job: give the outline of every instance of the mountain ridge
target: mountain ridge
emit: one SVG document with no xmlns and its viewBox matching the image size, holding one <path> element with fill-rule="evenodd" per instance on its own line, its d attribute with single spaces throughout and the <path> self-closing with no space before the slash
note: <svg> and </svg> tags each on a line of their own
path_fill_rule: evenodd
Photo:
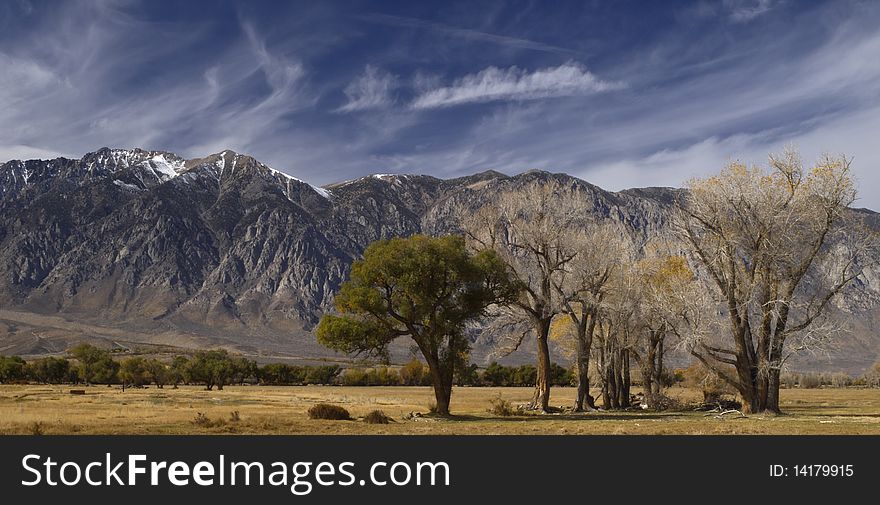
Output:
<svg viewBox="0 0 880 505">
<path fill-rule="evenodd" d="M 492 170 L 450 179 L 410 174 L 377 174 L 317 187 L 262 163 L 255 158 L 229 150 L 188 160 L 166 151 L 102 148 L 79 159 L 13 160 L 0 166 L 0 277 L 7 279 L 0 287 L 0 353 L 32 355 L 55 351 L 83 338 L 110 343 L 118 341 L 191 347 L 221 346 L 254 355 L 286 355 L 294 359 L 336 359 L 340 357 L 318 345 L 311 332 L 321 313 L 332 308 L 332 297 L 363 250 L 373 240 L 420 233 L 438 234 L 455 232 L 462 217 L 512 191 L 527 193 L 552 181 L 580 199 L 576 202 L 585 213 L 618 222 L 642 244 L 668 234 L 669 213 L 677 188 L 635 188 L 612 193 L 571 175 L 535 170 L 511 176 Z M 864 317 L 855 343 L 843 352 L 836 366 L 854 371 L 873 362 L 880 350 L 875 321 L 880 321 L 877 310 Z M 492 340 L 474 338 L 475 360 L 486 360 L 492 352 Z M 870 285 L 869 302 L 880 293 L 880 285 Z M 852 209 L 868 213 L 873 223 L 880 223 L 875 212 Z M 529 349 L 524 349 L 517 359 L 527 359 Z"/>
</svg>

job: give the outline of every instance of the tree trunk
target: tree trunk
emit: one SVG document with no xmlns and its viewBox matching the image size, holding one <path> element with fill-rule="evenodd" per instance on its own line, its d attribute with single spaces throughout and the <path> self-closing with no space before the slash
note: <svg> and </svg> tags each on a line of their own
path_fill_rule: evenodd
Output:
<svg viewBox="0 0 880 505">
<path fill-rule="evenodd" d="M 765 411 L 775 414 L 780 414 L 781 412 L 779 405 L 780 379 L 781 371 L 777 368 L 772 368 L 769 372 L 767 394 L 767 398 L 765 406 Z"/>
<path fill-rule="evenodd" d="M 578 381 L 576 402 L 575 403 L 575 412 L 581 412 L 585 410 L 591 410 L 595 409 L 595 405 L 593 403 L 589 394 L 589 375 L 588 360 L 578 360 L 577 367 L 578 371 L 577 376 Z M 586 409 L 584 408 L 586 404 Z"/>
<path fill-rule="evenodd" d="M 576 412 L 585 411 L 584 407 L 586 404 L 586 410 L 595 410 L 595 405 L 589 393 L 589 366 L 593 335 L 595 328 L 595 316 L 586 313 L 582 313 L 580 320 L 577 321 L 576 356 L 576 362 L 578 386 L 575 407 Z"/>
<path fill-rule="evenodd" d="M 435 396 L 436 408 L 436 413 L 447 417 L 450 413 L 449 409 L 451 398 L 451 382 L 444 384 L 444 380 L 434 377 L 432 382 Z"/>
<path fill-rule="evenodd" d="M 425 346 L 422 350 L 428 366 L 432 381 L 435 397 L 435 412 L 440 415 L 446 416 L 450 415 L 450 405 L 452 388 L 454 371 L 454 357 L 450 356 L 445 364 L 436 353 Z"/>
<path fill-rule="evenodd" d="M 592 410 L 596 408 L 589 394 L 589 371 L 590 351 L 592 340 L 592 327 L 595 326 L 591 323 L 588 327 L 584 325 L 578 328 L 576 365 L 578 385 L 575 406 L 575 412 L 585 411 L 584 406 L 586 405 L 586 410 Z"/>
<path fill-rule="evenodd" d="M 551 380 L 550 359 L 548 340 L 551 318 L 546 318 L 538 321 L 537 327 L 538 331 L 536 336 L 537 346 L 537 373 L 535 393 L 529 407 L 532 410 L 548 411 L 550 395 L 550 384 Z"/>
<path fill-rule="evenodd" d="M 619 408 L 626 408 L 631 406 L 630 385 L 630 362 L 628 350 L 622 350 L 620 357 L 620 367 L 619 371 L 620 375 L 618 386 L 618 404 Z"/>
</svg>

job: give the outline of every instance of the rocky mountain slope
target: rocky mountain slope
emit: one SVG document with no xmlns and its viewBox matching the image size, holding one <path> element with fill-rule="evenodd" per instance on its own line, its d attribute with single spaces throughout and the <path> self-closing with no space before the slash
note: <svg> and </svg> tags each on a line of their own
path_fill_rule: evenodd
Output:
<svg viewBox="0 0 880 505">
<path fill-rule="evenodd" d="M 447 181 L 422 175 L 376 175 L 319 188 L 275 170 L 246 155 L 226 151 L 200 159 L 186 160 L 167 152 L 103 148 L 80 159 L 10 161 L 0 166 L 0 337 L 0 353 L 29 355 L 56 352 L 83 338 L 128 346 L 147 343 L 184 347 L 224 346 L 250 354 L 303 360 L 334 356 L 318 345 L 310 331 L 328 308 L 350 265 L 370 242 L 380 238 L 455 230 L 458 220 L 509 191 L 524 191 L 553 179 L 578 191 L 584 212 L 619 221 L 640 241 L 664 236 L 675 189 L 662 188 L 633 189 L 613 194 L 568 175 L 534 171 L 511 177 L 492 171 Z M 808 365 L 857 372 L 875 360 L 880 350 L 880 312 L 870 304 L 880 291 L 877 275 L 848 306 L 841 307 L 858 324 L 849 340 L 829 358 Z M 477 338 L 474 357 L 484 360 L 492 346 Z M 519 354 L 526 360 L 530 348 Z"/>
</svg>

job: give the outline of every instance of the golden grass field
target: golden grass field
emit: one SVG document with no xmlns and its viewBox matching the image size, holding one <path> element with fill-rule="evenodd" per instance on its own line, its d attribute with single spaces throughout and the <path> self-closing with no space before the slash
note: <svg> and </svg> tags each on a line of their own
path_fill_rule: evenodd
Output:
<svg viewBox="0 0 880 505">
<path fill-rule="evenodd" d="M 222 391 L 208 391 L 196 386 L 120 390 L 101 386 L 87 387 L 85 396 L 69 395 L 70 386 L 4 385 L 0 387 L 0 434 L 387 434 L 551 434 L 556 435 L 591 434 L 880 434 L 880 391 L 873 389 L 787 389 L 782 391 L 783 416 L 752 415 L 747 418 L 716 418 L 701 412 L 595 412 L 579 414 L 530 414 L 500 418 L 487 412 L 491 399 L 501 396 L 514 404 L 525 403 L 532 393 L 532 388 L 455 388 L 452 399 L 453 419 L 403 420 L 408 412 L 426 412 L 433 399 L 432 389 L 425 387 L 354 387 L 320 386 L 285 387 L 229 386 Z M 309 407 L 320 402 L 342 405 L 356 418 L 378 408 L 397 421 L 386 425 L 366 424 L 358 419 L 347 421 L 310 420 L 306 412 Z M 570 406 L 574 396 L 574 388 L 554 388 L 551 402 L 553 406 Z M 681 401 L 696 401 L 700 395 L 699 391 L 676 387 L 667 392 Z M 193 422 L 200 411 L 212 422 L 200 425 Z M 240 420 L 231 420 L 233 410 L 239 413 Z"/>
</svg>

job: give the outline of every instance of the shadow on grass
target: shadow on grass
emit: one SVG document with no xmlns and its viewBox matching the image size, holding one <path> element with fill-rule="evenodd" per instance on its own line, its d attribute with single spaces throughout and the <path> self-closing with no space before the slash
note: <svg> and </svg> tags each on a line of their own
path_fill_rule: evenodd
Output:
<svg viewBox="0 0 880 505">
<path fill-rule="evenodd" d="M 452 415 L 441 419 L 447 421 L 461 422 L 478 421 L 536 422 L 567 421 L 604 421 L 641 420 L 659 420 L 686 417 L 692 417 L 693 413 L 685 412 L 649 413 L 593 412 L 574 414 L 528 414 L 509 416 L 500 416 Z"/>
</svg>

